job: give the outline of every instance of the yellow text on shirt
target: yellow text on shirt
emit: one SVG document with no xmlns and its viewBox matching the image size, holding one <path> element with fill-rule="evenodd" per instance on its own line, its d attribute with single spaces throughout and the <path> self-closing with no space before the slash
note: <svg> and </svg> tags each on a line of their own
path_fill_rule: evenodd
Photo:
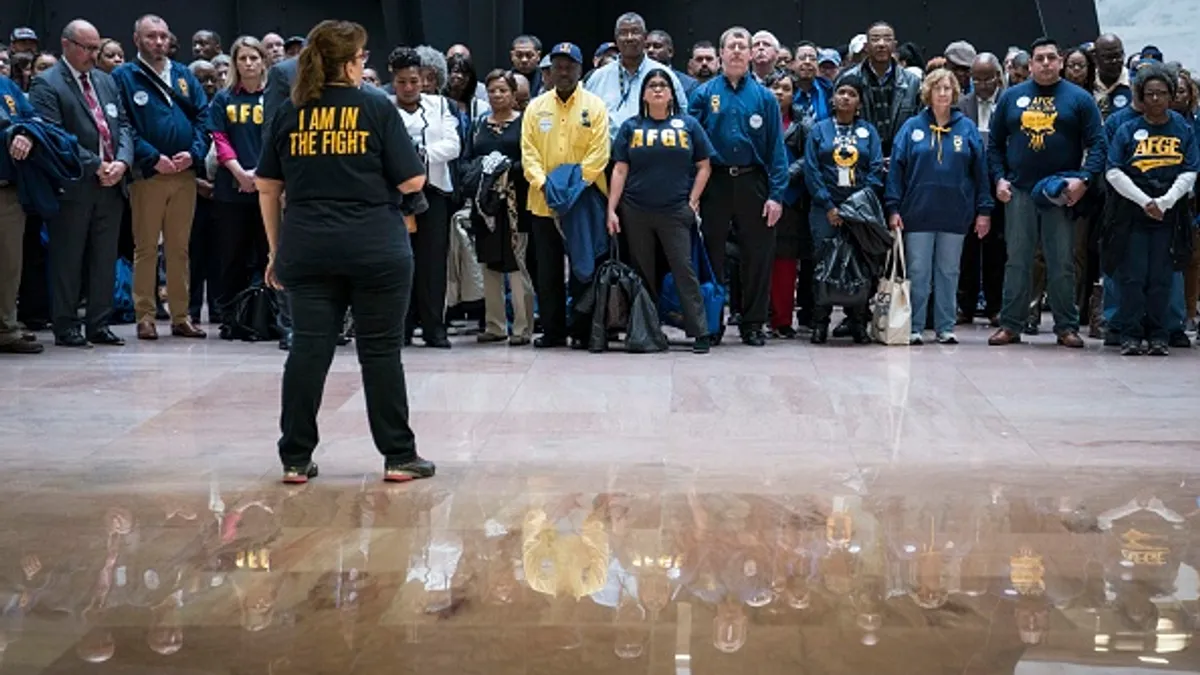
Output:
<svg viewBox="0 0 1200 675">
<path fill-rule="evenodd" d="M 554 215 L 548 207 L 542 190 L 548 174 L 562 164 L 581 164 L 583 181 L 594 184 L 607 195 L 607 185 L 604 173 L 610 158 L 610 142 L 607 111 L 602 99 L 578 86 L 575 91 L 564 103 L 554 89 L 532 100 L 523 114 L 521 142 L 523 170 L 530 186 L 527 202 L 528 210 L 536 216 L 549 217 Z"/>
</svg>

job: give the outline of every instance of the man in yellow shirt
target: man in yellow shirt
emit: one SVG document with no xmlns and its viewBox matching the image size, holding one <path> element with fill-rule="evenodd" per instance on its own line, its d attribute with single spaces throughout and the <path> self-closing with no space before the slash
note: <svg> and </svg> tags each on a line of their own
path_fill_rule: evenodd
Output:
<svg viewBox="0 0 1200 675">
<path fill-rule="evenodd" d="M 564 289 L 566 249 L 553 212 L 547 204 L 544 192 L 548 174 L 561 165 L 577 164 L 581 166 L 583 182 L 594 185 L 603 193 L 608 192 L 604 172 L 609 161 L 610 149 L 607 111 L 602 99 L 579 86 L 582 70 L 582 53 L 577 45 L 559 42 L 550 52 L 549 89 L 531 102 L 523 114 L 522 127 L 522 167 L 530 185 L 527 206 L 532 215 L 532 231 L 536 268 L 535 286 L 544 333 L 534 343 L 536 348 L 564 347 L 570 335 L 582 346 L 590 328 L 590 321 L 574 321 L 568 326 L 565 290 L 575 299 L 580 298 L 586 288 L 585 283 L 572 274 Z"/>
</svg>

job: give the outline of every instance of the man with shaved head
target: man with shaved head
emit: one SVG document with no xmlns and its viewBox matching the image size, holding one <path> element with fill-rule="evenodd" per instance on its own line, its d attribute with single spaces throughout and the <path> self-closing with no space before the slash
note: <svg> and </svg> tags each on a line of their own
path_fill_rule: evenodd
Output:
<svg viewBox="0 0 1200 675">
<path fill-rule="evenodd" d="M 116 83 L 111 76 L 94 67 L 102 41 L 95 26 L 79 18 L 67 24 L 61 36 L 62 60 L 35 78 L 29 91 L 31 103 L 43 119 L 65 129 L 77 138 L 79 156 L 84 169 L 84 180 L 63 186 L 59 213 L 46 224 L 53 244 L 48 248 L 51 277 L 52 321 L 56 345 L 67 347 L 87 347 L 91 345 L 121 345 L 125 342 L 109 330 L 118 242 L 123 211 L 122 186 L 134 161 L 134 141 Z M 88 295 L 85 325 L 80 327 L 76 312 L 86 270 Z"/>
<path fill-rule="evenodd" d="M 1094 44 L 1094 52 L 1096 64 L 1096 81 L 1094 85 L 1094 94 L 1103 118 L 1107 118 L 1109 114 L 1129 105 L 1133 99 L 1128 72 L 1125 67 L 1125 51 L 1121 39 L 1114 34 L 1108 33 L 1098 37 Z"/>
</svg>

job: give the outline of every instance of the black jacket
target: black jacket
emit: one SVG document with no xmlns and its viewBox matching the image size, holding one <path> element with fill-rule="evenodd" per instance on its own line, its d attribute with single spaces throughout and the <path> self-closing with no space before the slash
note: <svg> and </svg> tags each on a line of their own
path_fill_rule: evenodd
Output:
<svg viewBox="0 0 1200 675">
<path fill-rule="evenodd" d="M 878 85 L 878 78 L 867 62 L 852 67 L 839 76 L 838 80 L 854 75 L 862 79 L 864 83 L 863 99 L 860 108 L 862 116 L 880 130 L 881 141 L 884 157 L 890 156 L 894 136 L 908 119 L 920 112 L 923 106 L 920 98 L 921 80 L 903 67 L 893 58 L 892 63 L 892 72 L 894 93 L 888 115 L 885 119 L 877 119 L 874 113 L 873 87 Z M 884 129 L 890 129 L 890 133 L 885 133 Z M 834 90 L 838 85 L 835 81 Z"/>
</svg>

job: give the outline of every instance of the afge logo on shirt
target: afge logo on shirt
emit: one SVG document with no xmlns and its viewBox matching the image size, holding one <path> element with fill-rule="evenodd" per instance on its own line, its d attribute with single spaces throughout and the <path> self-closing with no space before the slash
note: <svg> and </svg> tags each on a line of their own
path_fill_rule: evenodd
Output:
<svg viewBox="0 0 1200 675">
<path fill-rule="evenodd" d="M 1029 138 L 1029 149 L 1033 151 L 1040 151 L 1044 149 L 1046 137 L 1054 134 L 1058 114 L 1055 104 L 1055 99 L 1051 96 L 1043 97 L 1039 96 L 1030 101 L 1028 107 L 1021 115 L 1021 129 Z M 1021 101 L 1017 100 L 1019 106 Z"/>
<path fill-rule="evenodd" d="M 367 140 L 372 132 L 358 129 L 360 109 L 356 106 L 340 107 L 324 106 L 310 109 L 302 109 L 298 111 L 298 130 L 289 134 L 290 152 L 292 157 L 309 156 L 342 156 L 367 154 Z"/>
<path fill-rule="evenodd" d="M 712 113 L 719 113 L 721 105 L 721 100 L 719 95 L 713 95 L 710 99 L 710 105 Z"/>
<path fill-rule="evenodd" d="M 690 149 L 690 139 L 687 131 L 680 129 L 665 129 L 661 130 L 655 129 L 635 129 L 630 138 L 629 149 L 660 146 L 669 148 L 678 147 L 684 149 Z M 681 122 L 683 120 L 675 120 Z"/>
<path fill-rule="evenodd" d="M 261 104 L 252 106 L 249 104 L 232 104 L 226 105 L 226 115 L 229 122 L 236 124 L 244 124 L 252 120 L 253 124 L 260 125 L 263 123 L 263 110 Z"/>
<path fill-rule="evenodd" d="M 9 110 L 9 115 L 17 115 L 17 107 L 14 98 L 10 95 L 5 95 L 4 98 L 5 103 Z"/>
<path fill-rule="evenodd" d="M 1173 136 L 1157 135 L 1149 136 L 1144 128 L 1133 135 L 1138 142 L 1132 158 L 1131 165 L 1143 173 L 1164 167 L 1177 166 L 1183 163 L 1184 158 L 1181 139 Z M 1143 137 L 1138 138 L 1139 134 Z"/>
</svg>

